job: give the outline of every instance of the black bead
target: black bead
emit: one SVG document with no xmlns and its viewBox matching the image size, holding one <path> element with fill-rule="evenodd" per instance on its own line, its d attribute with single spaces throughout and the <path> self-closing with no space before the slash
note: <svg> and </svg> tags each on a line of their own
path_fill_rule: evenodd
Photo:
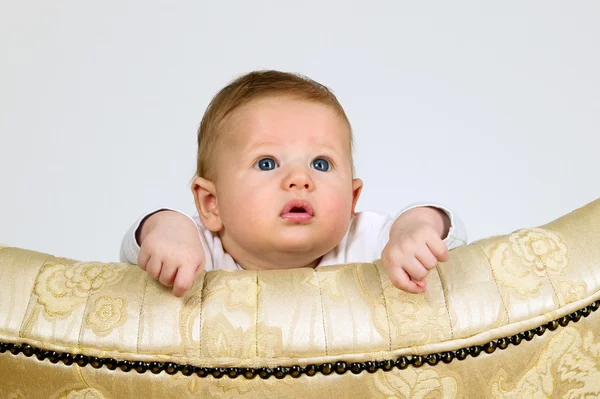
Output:
<svg viewBox="0 0 600 399">
<path fill-rule="evenodd" d="M 117 361 L 114 359 L 105 359 L 104 364 L 109 370 L 115 370 L 117 367 Z M 64 360 L 63 361 L 64 363 Z"/>
<path fill-rule="evenodd" d="M 8 347 L 8 345 L 6 343 L 0 342 L 0 353 L 5 353 L 7 351 Z"/>
<path fill-rule="evenodd" d="M 462 360 L 466 359 L 466 358 L 468 354 L 466 350 L 467 349 L 462 348 L 456 351 L 455 352 L 455 356 L 458 360 Z"/>
<path fill-rule="evenodd" d="M 133 363 L 131 361 L 123 360 L 125 361 L 120 361 L 118 362 L 118 366 L 121 370 L 125 372 L 129 372 L 133 367 Z"/>
<path fill-rule="evenodd" d="M 578 322 L 581 318 L 583 314 L 581 310 L 578 310 L 572 314 L 571 320 L 574 322 Z"/>
<path fill-rule="evenodd" d="M 407 357 L 403 356 L 402 356 L 398 358 L 395 363 L 395 367 L 402 370 L 407 368 L 409 364 Z"/>
<path fill-rule="evenodd" d="M 526 341 L 530 341 L 534 338 L 535 334 L 535 331 L 533 330 L 528 330 L 523 333 L 524 338 Z"/>
<path fill-rule="evenodd" d="M 366 369 L 368 373 L 373 373 L 377 371 L 378 367 L 376 362 L 372 361 L 367 361 L 365 364 L 365 369 Z"/>
<path fill-rule="evenodd" d="M 508 346 L 510 342 L 507 338 L 501 338 L 497 340 L 497 347 L 502 350 L 506 349 Z"/>
<path fill-rule="evenodd" d="M 347 363 L 342 361 L 339 361 L 335 363 L 334 368 L 335 372 L 340 375 L 345 373 L 347 370 Z"/>
<path fill-rule="evenodd" d="M 350 365 L 350 371 L 354 374 L 360 374 L 365 368 L 366 367 L 364 363 L 355 362 Z"/>
<path fill-rule="evenodd" d="M 193 375 L 195 371 L 195 367 L 190 365 L 184 365 L 181 367 L 181 371 L 183 375 L 188 376 Z"/>
<path fill-rule="evenodd" d="M 34 353 L 34 348 L 27 344 L 23 344 L 21 347 L 21 352 L 27 357 L 31 357 Z"/>
<path fill-rule="evenodd" d="M 289 368 L 289 373 L 293 378 L 297 378 L 301 376 L 303 371 L 302 367 L 296 365 Z"/>
<path fill-rule="evenodd" d="M 27 344 L 23 344 L 21 349 L 23 354 L 27 357 L 31 357 L 34 353 L 34 348 Z"/>
<path fill-rule="evenodd" d="M 305 372 L 307 376 L 313 376 L 318 372 L 318 368 L 316 365 L 312 364 L 305 367 Z"/>
<path fill-rule="evenodd" d="M 384 371 L 388 371 L 392 369 L 394 366 L 394 361 L 390 360 L 384 360 L 386 361 L 382 361 L 378 362 L 378 368 L 384 370 Z"/>
<path fill-rule="evenodd" d="M 74 356 L 72 354 L 68 353 L 64 353 L 60 356 L 60 360 L 66 365 L 70 365 L 72 364 L 74 360 Z"/>
<path fill-rule="evenodd" d="M 321 371 L 324 375 L 328 375 L 333 371 L 333 367 L 331 363 L 325 363 L 321 365 L 320 369 Z"/>
<path fill-rule="evenodd" d="M 197 367 L 196 370 L 196 375 L 199 377 L 203 378 L 210 374 L 209 370 L 207 368 L 203 367 Z"/>
<path fill-rule="evenodd" d="M 103 364 L 102 360 L 96 357 L 90 357 L 89 362 L 89 363 L 92 367 L 97 369 L 102 367 L 103 365 Z M 51 360 L 52 362 L 52 359 Z"/>
<path fill-rule="evenodd" d="M 557 329 L 559 325 L 558 321 L 557 320 L 553 320 L 555 321 L 552 321 L 547 324 L 547 328 L 551 331 L 553 331 Z"/>
<path fill-rule="evenodd" d="M 160 362 L 151 362 L 147 365 L 149 366 L 148 369 L 149 370 L 154 374 L 158 374 L 162 371 L 164 367 L 162 363 Z"/>
<path fill-rule="evenodd" d="M 596 301 L 589 305 L 591 310 L 594 311 L 598 310 L 599 307 L 600 309 L 600 300 L 598 301 Z"/>
<path fill-rule="evenodd" d="M 222 378 L 226 371 L 224 368 L 214 368 L 213 370 L 212 368 L 211 374 L 214 378 L 218 379 Z"/>
<path fill-rule="evenodd" d="M 13 355 L 16 355 L 20 353 L 21 351 L 21 346 L 17 344 L 8 344 L 10 345 L 8 349 Z"/>
<path fill-rule="evenodd" d="M 74 362 L 81 367 L 86 367 L 89 362 L 89 358 L 86 356 L 79 354 L 74 357 Z"/>
<path fill-rule="evenodd" d="M 452 352 L 443 352 L 440 357 L 443 362 L 447 364 L 451 363 L 454 357 Z"/>
<path fill-rule="evenodd" d="M 497 345 L 495 341 L 491 341 L 483 345 L 483 349 L 486 353 L 490 354 L 494 352 L 496 349 Z"/>
<path fill-rule="evenodd" d="M 46 351 L 42 350 L 38 348 L 35 348 L 34 350 L 34 354 L 38 360 L 42 361 L 45 359 L 46 355 Z"/>
<path fill-rule="evenodd" d="M 258 374 L 261 379 L 268 379 L 273 374 L 273 370 L 270 368 L 260 368 Z"/>
<path fill-rule="evenodd" d="M 424 364 L 424 360 L 423 356 L 418 355 L 414 355 L 411 360 L 411 364 L 416 367 L 420 367 Z"/>
<path fill-rule="evenodd" d="M 165 365 L 164 369 L 167 374 L 173 375 L 177 373 L 178 369 L 177 365 L 173 363 L 165 363 Z"/>
<path fill-rule="evenodd" d="M 570 321 L 570 318 L 567 316 L 562 316 L 558 321 L 560 325 L 564 327 L 568 325 Z"/>
<path fill-rule="evenodd" d="M 581 314 L 584 316 L 582 317 L 587 317 L 591 314 L 591 310 L 590 306 L 587 306 L 582 309 L 581 310 Z"/>
<path fill-rule="evenodd" d="M 290 370 L 286 367 L 275 367 L 277 368 L 273 369 L 273 375 L 278 379 L 282 379 L 286 376 L 289 371 Z"/>
<path fill-rule="evenodd" d="M 144 368 L 144 363 L 140 361 L 134 361 L 132 365 L 134 370 L 140 374 L 144 373 L 146 370 L 145 366 Z"/>
<path fill-rule="evenodd" d="M 523 337 L 521 334 L 517 334 L 510 337 L 510 343 L 514 345 L 519 345 L 522 341 Z"/>
<path fill-rule="evenodd" d="M 473 346 L 468 349 L 468 353 L 473 357 L 478 357 L 482 350 L 481 346 Z"/>
<path fill-rule="evenodd" d="M 434 354 L 430 354 L 425 357 L 426 361 L 429 365 L 435 365 L 439 362 L 440 358 L 441 357 L 437 354 L 433 353 Z"/>
<path fill-rule="evenodd" d="M 247 379 L 251 379 L 255 378 L 257 374 L 255 369 L 251 368 L 243 368 L 241 369 L 243 376 Z"/>
<path fill-rule="evenodd" d="M 541 336 L 545 333 L 547 327 L 545 326 L 547 325 L 541 325 L 534 329 L 536 335 Z"/>
<path fill-rule="evenodd" d="M 53 351 L 49 351 L 47 357 L 50 362 L 54 364 L 58 363 L 60 359 L 60 355 L 57 352 Z"/>
<path fill-rule="evenodd" d="M 227 368 L 226 374 L 231 378 L 236 378 L 241 374 L 241 370 L 238 368 Z"/>
</svg>

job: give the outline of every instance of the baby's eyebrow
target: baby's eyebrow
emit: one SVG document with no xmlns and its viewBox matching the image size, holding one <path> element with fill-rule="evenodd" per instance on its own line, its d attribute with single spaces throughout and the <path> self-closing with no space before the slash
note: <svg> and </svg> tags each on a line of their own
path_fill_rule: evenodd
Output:
<svg viewBox="0 0 600 399">
<path fill-rule="evenodd" d="M 342 158 L 345 156 L 345 152 L 343 149 L 337 148 L 333 146 L 323 144 L 319 146 L 320 150 L 324 151 L 323 152 L 322 154 L 317 154 L 320 155 L 330 156 Z"/>
<path fill-rule="evenodd" d="M 271 148 L 278 147 L 282 145 L 273 141 L 258 141 L 260 142 L 248 143 L 243 151 L 247 154 L 253 154 L 260 151 L 267 151 Z"/>
<path fill-rule="evenodd" d="M 248 150 L 250 151 L 256 149 L 254 148 L 258 148 L 266 146 L 276 145 L 276 143 L 274 142 L 265 141 L 262 141 L 249 145 Z"/>
<path fill-rule="evenodd" d="M 280 146 L 282 144 L 277 142 L 271 141 L 260 141 L 247 145 L 245 152 L 248 153 L 252 153 L 257 150 L 264 147 L 276 146 Z M 324 154 L 315 154 L 318 155 L 331 155 L 339 157 L 344 157 L 344 150 L 330 145 L 324 144 L 320 144 L 318 147 L 324 151 Z"/>
</svg>

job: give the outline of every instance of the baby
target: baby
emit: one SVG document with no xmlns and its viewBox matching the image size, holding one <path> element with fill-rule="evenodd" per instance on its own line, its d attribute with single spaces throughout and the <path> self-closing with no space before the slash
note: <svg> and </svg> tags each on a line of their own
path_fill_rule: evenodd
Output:
<svg viewBox="0 0 600 399">
<path fill-rule="evenodd" d="M 240 77 L 218 92 L 205 112 L 198 131 L 197 171 L 192 186 L 198 217 L 194 219 L 174 210 L 161 210 L 142 217 L 126 234 L 121 247 L 121 261 L 136 263 L 153 278 L 170 287 L 176 296 L 183 296 L 202 270 L 227 269 L 265 270 L 300 268 L 373 261 L 381 258 L 390 279 L 396 287 L 412 293 L 424 293 L 426 288 L 425 277 L 439 262 L 448 260 L 448 250 L 466 242 L 466 235 L 461 223 L 449 210 L 433 204 L 425 204 L 408 207 L 395 218 L 375 212 L 356 212 L 355 208 L 364 183 L 354 176 L 352 153 L 353 141 L 350 123 L 340 103 L 328 88 L 306 77 L 277 71 L 256 71 Z"/>
</svg>

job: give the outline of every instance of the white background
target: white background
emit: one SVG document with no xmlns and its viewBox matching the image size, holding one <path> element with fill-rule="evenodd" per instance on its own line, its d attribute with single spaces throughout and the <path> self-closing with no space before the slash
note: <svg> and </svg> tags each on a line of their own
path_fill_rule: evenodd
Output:
<svg viewBox="0 0 600 399">
<path fill-rule="evenodd" d="M 195 168 L 196 130 L 207 103 L 221 87 L 244 72 L 264 68 L 300 72 L 331 87 L 345 108 L 355 131 L 357 173 L 366 182 L 359 209 L 375 209 L 394 214 L 408 203 L 432 199 L 452 207 L 463 218 L 472 240 L 544 223 L 600 197 L 600 3 L 596 1 L 561 2 L 517 1 L 494 2 L 338 1 L 163 1 L 37 1 L 2 2 L 0 17 L 0 242 L 82 260 L 115 261 L 123 233 L 142 212 L 165 205 L 195 212 L 189 185 Z"/>
</svg>

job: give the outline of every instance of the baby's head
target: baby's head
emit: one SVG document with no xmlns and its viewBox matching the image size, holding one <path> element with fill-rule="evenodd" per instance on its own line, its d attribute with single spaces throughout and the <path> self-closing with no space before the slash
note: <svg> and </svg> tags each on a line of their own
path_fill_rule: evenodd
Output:
<svg viewBox="0 0 600 399">
<path fill-rule="evenodd" d="M 343 109 L 331 91 L 324 86 L 306 77 L 275 71 L 251 72 L 237 79 L 217 93 L 206 110 L 198 131 L 198 151 L 197 172 L 192 187 L 199 215 L 205 227 L 219 234 L 225 251 L 245 269 L 262 269 L 314 267 L 322 256 L 338 245 L 348 229 L 362 186 L 360 179 L 353 178 L 352 143 L 351 127 Z"/>
</svg>

